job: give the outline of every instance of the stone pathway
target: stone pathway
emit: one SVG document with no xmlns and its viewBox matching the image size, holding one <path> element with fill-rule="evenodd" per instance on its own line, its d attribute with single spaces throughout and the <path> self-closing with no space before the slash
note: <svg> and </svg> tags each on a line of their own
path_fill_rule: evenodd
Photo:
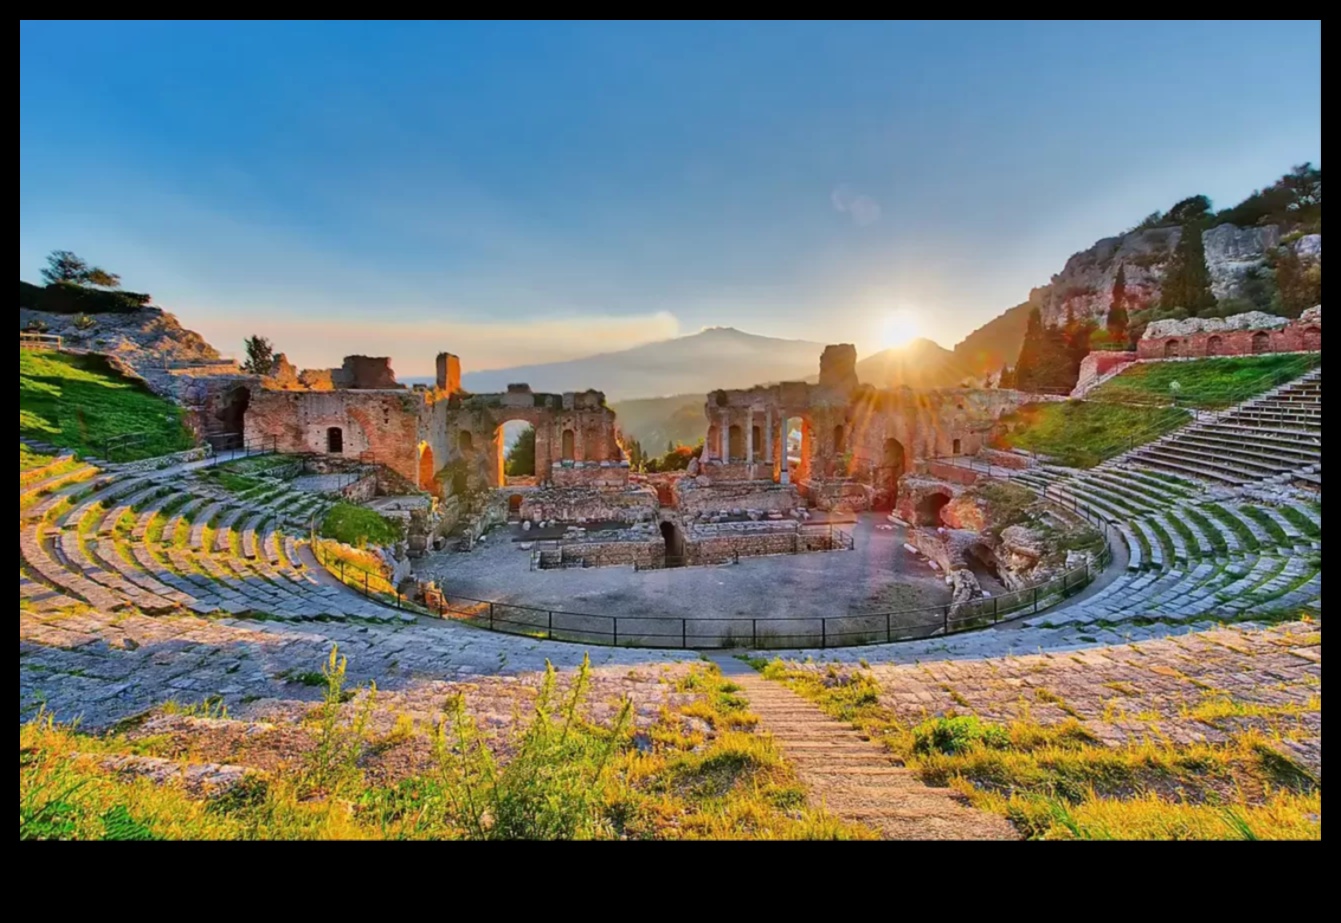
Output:
<svg viewBox="0 0 1341 923">
<path fill-rule="evenodd" d="M 766 680 L 746 664 L 725 654 L 712 657 L 723 673 L 744 690 L 752 711 L 760 717 L 760 728 L 771 733 L 808 788 L 812 803 L 847 821 L 865 824 L 891 840 L 1017 839 L 1018 835 L 1006 820 L 972 809 L 952 789 L 927 787 L 905 768 L 896 765 L 879 744 L 863 737 L 780 684 Z"/>
</svg>

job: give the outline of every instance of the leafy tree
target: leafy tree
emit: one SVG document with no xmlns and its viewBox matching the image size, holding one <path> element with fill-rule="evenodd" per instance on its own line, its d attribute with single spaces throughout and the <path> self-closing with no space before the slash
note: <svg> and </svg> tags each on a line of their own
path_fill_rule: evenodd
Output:
<svg viewBox="0 0 1341 923">
<path fill-rule="evenodd" d="M 1269 260 L 1274 273 L 1277 290 L 1272 302 L 1272 310 L 1276 313 L 1288 317 L 1297 317 L 1306 309 L 1321 302 L 1321 262 L 1302 259 L 1292 247 L 1286 245 L 1278 248 L 1272 253 Z"/>
<path fill-rule="evenodd" d="M 507 451 L 504 468 L 506 476 L 521 476 L 535 474 L 535 457 L 536 435 L 534 427 L 528 427 L 520 434 L 518 439 Z"/>
<path fill-rule="evenodd" d="M 1011 389 L 1015 388 L 1015 374 L 1013 369 L 1007 364 L 1003 364 L 1002 368 L 999 374 L 997 387 L 1001 389 Z"/>
<path fill-rule="evenodd" d="M 1237 205 L 1214 216 L 1217 223 L 1231 223 L 1241 227 L 1250 227 L 1271 224 L 1276 224 L 1288 229 L 1300 228 L 1321 232 L 1321 170 L 1309 163 L 1296 166 L 1270 187 L 1254 192 Z"/>
<path fill-rule="evenodd" d="M 1068 337 L 1068 328 L 1077 329 L 1074 313 L 1069 310 L 1066 326 L 1052 327 L 1044 324 L 1040 310 L 1036 307 L 1031 310 L 1020 355 L 1014 370 L 1015 386 L 1024 391 L 1053 391 L 1068 390 L 1074 386 L 1078 373 L 1078 363 L 1073 361 L 1071 341 Z"/>
<path fill-rule="evenodd" d="M 1180 201 L 1170 208 L 1165 217 L 1167 222 L 1179 225 L 1186 225 L 1193 222 L 1202 222 L 1207 220 L 1211 213 L 1211 202 L 1205 195 L 1196 195 Z"/>
<path fill-rule="evenodd" d="M 254 335 L 243 340 L 247 358 L 243 364 L 243 370 L 251 374 L 264 375 L 271 374 L 275 366 L 275 352 L 273 343 L 266 337 L 259 335 Z"/>
<path fill-rule="evenodd" d="M 1127 339 L 1129 319 L 1127 304 L 1125 276 L 1125 268 L 1124 264 L 1119 264 L 1111 292 L 1111 304 L 1106 320 L 1106 327 L 1109 339 L 1113 344 L 1123 344 Z"/>
<path fill-rule="evenodd" d="M 49 285 L 62 284 L 71 284 L 83 287 L 92 287 L 108 289 L 120 288 L 120 280 L 118 276 L 99 267 L 90 266 L 87 262 L 72 252 L 63 250 L 56 250 L 47 256 L 47 266 L 41 270 L 41 276 Z"/>
</svg>

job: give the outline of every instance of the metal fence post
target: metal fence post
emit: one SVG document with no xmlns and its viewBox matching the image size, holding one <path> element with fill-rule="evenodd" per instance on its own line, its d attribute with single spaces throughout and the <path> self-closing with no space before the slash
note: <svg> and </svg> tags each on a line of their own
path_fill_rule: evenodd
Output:
<svg viewBox="0 0 1341 923">
<path fill-rule="evenodd" d="M 887 612 L 886 615 L 886 627 L 887 643 L 892 642 L 892 629 L 891 614 Z"/>
<path fill-rule="evenodd" d="M 821 620 L 821 648 L 824 649 L 827 645 L 827 619 L 822 617 Z"/>
<path fill-rule="evenodd" d="M 950 606 L 945 606 L 943 612 L 943 634 L 948 635 L 948 621 L 950 610 Z"/>
<path fill-rule="evenodd" d="M 612 629 L 612 633 L 613 639 L 612 644 L 617 647 L 618 643 L 618 618 L 613 616 L 612 621 L 613 624 Z"/>
<path fill-rule="evenodd" d="M 491 601 L 488 604 L 489 626 L 492 631 L 494 627 L 494 605 Z"/>
<path fill-rule="evenodd" d="M 687 621 L 685 618 L 681 618 L 682 628 L 682 647 L 687 648 Z"/>
<path fill-rule="evenodd" d="M 752 646 L 757 648 L 758 644 L 757 641 L 757 619 L 751 618 L 752 628 Z"/>
<path fill-rule="evenodd" d="M 547 639 L 552 640 L 553 638 L 553 611 L 547 611 L 548 624 L 547 625 Z"/>
</svg>

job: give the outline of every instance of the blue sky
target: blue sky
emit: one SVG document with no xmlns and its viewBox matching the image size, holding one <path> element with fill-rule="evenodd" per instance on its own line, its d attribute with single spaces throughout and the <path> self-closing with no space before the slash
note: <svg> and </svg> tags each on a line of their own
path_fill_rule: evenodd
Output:
<svg viewBox="0 0 1341 923">
<path fill-rule="evenodd" d="M 1302 161 L 1321 162 L 1319 23 L 470 23 L 22 23 L 20 55 L 20 277 L 34 279 L 48 250 L 68 248 L 114 271 L 232 354 L 248 332 L 268 334 L 301 365 L 332 365 L 346 352 L 391 353 L 401 374 L 426 374 L 438 349 L 459 352 L 467 369 L 569 358 L 717 325 L 877 349 L 888 312 L 910 311 L 924 334 L 948 346 L 1043 283 L 1075 252 L 1194 192 L 1228 205 Z"/>
</svg>

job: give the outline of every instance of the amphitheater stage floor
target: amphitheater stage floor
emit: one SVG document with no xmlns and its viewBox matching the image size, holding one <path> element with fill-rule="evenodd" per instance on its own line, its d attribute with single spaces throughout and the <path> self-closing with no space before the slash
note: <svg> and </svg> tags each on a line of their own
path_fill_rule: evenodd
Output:
<svg viewBox="0 0 1341 923">
<path fill-rule="evenodd" d="M 496 529 L 472 553 L 440 552 L 418 561 L 415 575 L 437 580 L 450 598 L 464 597 L 604 616 L 640 616 L 709 621 L 727 619 L 761 620 L 811 619 L 856 613 L 893 611 L 938 606 L 950 600 L 943 574 L 905 550 L 906 532 L 901 526 L 886 532 L 875 527 L 887 524 L 884 514 L 868 513 L 845 527 L 854 530 L 855 550 L 744 558 L 734 564 L 637 571 L 628 566 L 530 570 L 530 554 L 512 541 L 517 525 Z"/>
</svg>

